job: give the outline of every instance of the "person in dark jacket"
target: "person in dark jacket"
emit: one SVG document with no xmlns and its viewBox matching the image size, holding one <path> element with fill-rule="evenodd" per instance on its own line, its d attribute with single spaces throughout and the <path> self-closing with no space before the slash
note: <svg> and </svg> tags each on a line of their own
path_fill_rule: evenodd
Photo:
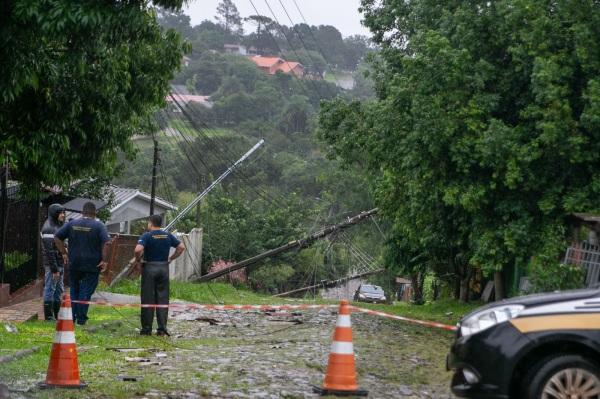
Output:
<svg viewBox="0 0 600 399">
<path fill-rule="evenodd" d="M 141 304 L 154 304 L 169 305 L 169 263 L 181 255 L 186 247 L 172 234 L 161 229 L 163 218 L 159 215 L 151 215 L 149 219 L 147 232 L 140 237 L 134 251 L 135 255 L 136 267 L 141 263 L 143 254 L 144 260 L 141 276 Z M 151 335 L 155 309 L 151 307 L 141 309 L 141 335 Z M 169 336 L 167 329 L 168 308 L 156 308 L 157 336 Z M 175 247 L 175 252 L 169 257 L 170 249 Z"/>
<path fill-rule="evenodd" d="M 59 204 L 52 204 L 48 209 L 48 217 L 43 226 L 41 231 L 42 249 L 42 257 L 45 274 L 44 291 L 44 320 L 56 320 L 60 309 L 61 299 L 64 289 L 64 266 L 63 259 L 58 251 L 54 242 L 54 234 L 63 226 L 65 219 L 65 209 Z"/>
<path fill-rule="evenodd" d="M 69 278 L 71 300 L 89 301 L 99 282 L 99 274 L 106 270 L 109 246 L 107 245 L 110 239 L 104 224 L 96 219 L 96 209 L 94 203 L 86 202 L 83 206 L 83 218 L 71 220 L 56 232 L 54 240 L 58 249 L 62 255 L 65 263 L 69 268 Z M 73 303 L 72 308 L 74 321 L 79 325 L 84 325 L 87 320 L 88 305 Z M 68 238 L 69 247 L 68 256 L 64 243 Z"/>
</svg>

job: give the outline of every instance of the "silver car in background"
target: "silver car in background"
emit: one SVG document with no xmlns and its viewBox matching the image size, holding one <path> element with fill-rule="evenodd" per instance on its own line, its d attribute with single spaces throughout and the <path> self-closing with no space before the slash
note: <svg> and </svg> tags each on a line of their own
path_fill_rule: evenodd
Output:
<svg viewBox="0 0 600 399">
<path fill-rule="evenodd" d="M 380 286 L 367 284 L 361 284 L 356 291 L 354 295 L 354 300 L 359 302 L 382 303 L 386 303 L 387 301 L 384 290 Z"/>
</svg>

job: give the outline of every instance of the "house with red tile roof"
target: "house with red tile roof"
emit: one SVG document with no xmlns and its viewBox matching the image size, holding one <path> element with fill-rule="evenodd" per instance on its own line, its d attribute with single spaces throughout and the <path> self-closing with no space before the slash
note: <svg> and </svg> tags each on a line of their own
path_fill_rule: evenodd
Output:
<svg viewBox="0 0 600 399">
<path fill-rule="evenodd" d="M 296 77 L 301 78 L 305 75 L 305 69 L 303 65 L 297 62 L 287 61 L 281 58 L 277 57 L 269 57 L 256 55 L 248 58 L 257 65 L 259 69 L 263 71 L 268 74 L 273 75 L 279 71 L 288 74 L 294 74 Z"/>
</svg>

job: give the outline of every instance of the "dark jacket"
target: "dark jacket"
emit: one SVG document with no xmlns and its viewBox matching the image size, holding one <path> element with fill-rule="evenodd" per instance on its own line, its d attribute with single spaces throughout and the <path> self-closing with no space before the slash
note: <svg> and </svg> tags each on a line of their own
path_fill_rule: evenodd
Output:
<svg viewBox="0 0 600 399">
<path fill-rule="evenodd" d="M 48 214 L 48 218 L 45 222 L 41 230 L 42 242 L 42 253 L 43 265 L 45 268 L 49 268 L 52 273 L 58 272 L 60 268 L 64 267 L 63 260 L 54 243 L 54 235 L 63 224 L 58 221 L 58 216 L 61 211 L 65 211 L 63 207 L 57 204 L 54 204 L 49 207 Z"/>
</svg>

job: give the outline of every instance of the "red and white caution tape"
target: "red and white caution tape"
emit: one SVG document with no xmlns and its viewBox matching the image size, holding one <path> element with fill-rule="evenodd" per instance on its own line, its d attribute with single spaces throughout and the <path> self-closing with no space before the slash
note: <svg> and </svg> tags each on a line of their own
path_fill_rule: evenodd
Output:
<svg viewBox="0 0 600 399">
<path fill-rule="evenodd" d="M 356 312 L 364 313 L 397 320 L 404 321 L 409 323 L 421 325 L 429 327 L 438 328 L 450 331 L 456 331 L 457 327 L 440 323 L 415 319 L 412 319 L 388 313 L 384 312 L 351 306 L 351 309 Z"/>
<path fill-rule="evenodd" d="M 317 305 L 313 304 L 293 305 L 223 305 L 201 304 L 183 303 L 161 304 L 118 303 L 114 303 L 103 301 L 88 301 L 72 300 L 72 303 L 101 306 L 118 307 L 143 308 L 167 308 L 180 310 L 187 309 L 219 310 L 223 311 L 232 310 L 239 310 L 248 311 L 257 310 L 261 311 L 276 310 L 299 310 L 314 309 L 335 308 L 339 305 Z"/>
<path fill-rule="evenodd" d="M 338 308 L 338 305 L 309 304 L 293 305 L 223 305 L 203 304 L 183 303 L 161 304 L 118 303 L 114 303 L 103 301 L 89 301 L 71 300 L 72 303 L 101 306 L 135 308 L 167 308 L 176 310 L 195 309 L 225 311 L 231 311 L 235 310 L 242 311 L 259 311 L 282 310 L 293 310 L 328 309 Z M 449 331 L 456 331 L 457 327 L 440 323 L 408 318 L 384 312 L 367 309 L 354 306 L 350 306 L 351 311 L 383 317 L 429 327 L 443 329 Z"/>
</svg>

